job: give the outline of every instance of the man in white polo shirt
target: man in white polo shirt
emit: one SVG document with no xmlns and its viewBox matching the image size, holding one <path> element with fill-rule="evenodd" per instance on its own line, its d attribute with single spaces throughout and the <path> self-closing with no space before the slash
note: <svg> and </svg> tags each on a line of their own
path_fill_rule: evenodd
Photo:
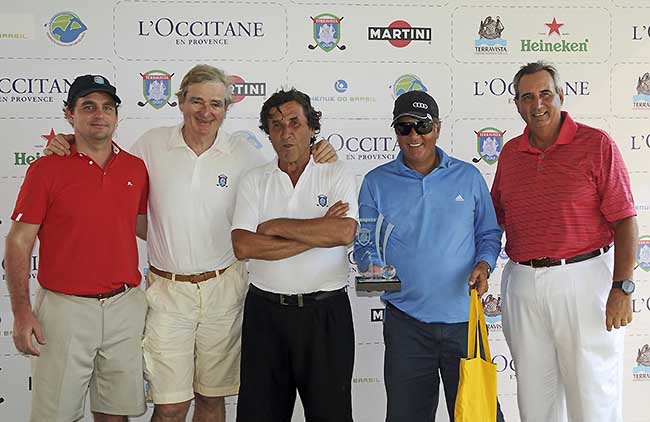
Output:
<svg viewBox="0 0 650 422">
<path fill-rule="evenodd" d="M 232 237 L 234 252 L 238 259 L 250 259 L 249 266 L 251 286 L 245 302 L 242 339 L 241 383 L 237 409 L 237 422 L 290 421 L 297 389 L 304 407 L 306 419 L 327 422 L 351 422 L 351 381 L 354 357 L 354 335 L 350 305 L 346 290 L 348 269 L 347 246 L 353 241 L 357 226 L 356 186 L 353 177 L 346 172 L 342 163 L 316 164 L 310 159 L 310 146 L 320 129 L 320 112 L 314 110 L 307 95 L 294 89 L 274 93 L 264 104 L 260 116 L 260 126 L 269 136 L 279 158 L 249 172 L 240 182 L 233 221 Z"/>
<path fill-rule="evenodd" d="M 132 152 L 144 161 L 148 169 L 150 186 L 148 216 L 140 216 L 137 235 L 146 240 L 149 263 L 147 298 L 149 306 L 146 323 L 144 341 L 145 376 L 149 383 L 149 391 L 154 403 L 153 422 L 185 422 L 191 400 L 195 400 L 193 420 L 197 422 L 223 422 L 225 418 L 224 397 L 238 393 L 241 323 L 247 284 L 245 271 L 233 255 L 230 233 L 236 191 L 239 180 L 246 171 L 266 161 L 256 148 L 221 129 L 231 98 L 231 85 L 223 71 L 208 65 L 196 65 L 184 76 L 177 94 L 184 121 L 177 126 L 155 128 L 144 133 L 133 145 Z M 324 141 L 315 156 L 327 160 L 333 151 Z M 59 146 L 50 148 L 62 154 L 67 143 L 59 136 Z"/>
</svg>

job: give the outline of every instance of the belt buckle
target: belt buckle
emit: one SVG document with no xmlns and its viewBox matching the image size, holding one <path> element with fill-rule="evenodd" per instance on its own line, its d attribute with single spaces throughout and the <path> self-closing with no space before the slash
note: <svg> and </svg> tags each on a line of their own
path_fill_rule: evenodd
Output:
<svg viewBox="0 0 650 422">
<path fill-rule="evenodd" d="M 284 306 L 288 306 L 289 304 L 286 300 L 286 296 L 284 294 L 280 294 L 280 304 Z"/>
</svg>

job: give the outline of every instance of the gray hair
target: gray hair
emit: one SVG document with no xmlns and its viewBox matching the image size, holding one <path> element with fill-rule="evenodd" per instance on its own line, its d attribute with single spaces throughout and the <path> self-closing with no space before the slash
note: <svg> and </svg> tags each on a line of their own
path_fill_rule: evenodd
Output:
<svg viewBox="0 0 650 422">
<path fill-rule="evenodd" d="M 556 93 L 562 93 L 559 72 L 553 65 L 542 60 L 535 62 L 531 62 L 521 67 L 515 75 L 513 79 L 513 85 L 515 92 L 515 99 L 519 99 L 519 88 L 518 86 L 520 81 L 523 76 L 533 74 L 542 71 L 548 72 L 552 78 L 555 86 Z"/>
</svg>

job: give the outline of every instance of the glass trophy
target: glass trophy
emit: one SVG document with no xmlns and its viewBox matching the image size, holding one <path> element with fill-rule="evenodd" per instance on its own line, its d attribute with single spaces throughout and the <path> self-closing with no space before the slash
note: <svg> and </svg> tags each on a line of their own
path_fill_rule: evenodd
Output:
<svg viewBox="0 0 650 422">
<path fill-rule="evenodd" d="M 375 258 L 373 263 L 372 254 L 370 250 L 366 249 L 359 258 L 357 264 L 361 268 L 367 268 L 366 271 L 355 277 L 355 285 L 357 291 L 397 291 L 401 289 L 401 283 L 397 275 L 397 271 L 395 267 L 386 261 L 386 248 L 391 235 L 394 228 L 394 224 L 388 222 L 382 214 L 375 211 L 377 218 L 365 218 L 361 219 L 361 227 L 358 232 L 356 241 L 361 250 L 365 247 L 370 248 L 371 239 L 374 237 L 374 246 Z"/>
</svg>

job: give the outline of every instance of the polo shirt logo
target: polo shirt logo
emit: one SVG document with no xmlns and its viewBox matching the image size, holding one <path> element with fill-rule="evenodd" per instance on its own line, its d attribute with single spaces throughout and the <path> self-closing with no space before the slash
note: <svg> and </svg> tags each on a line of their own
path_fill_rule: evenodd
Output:
<svg viewBox="0 0 650 422">
<path fill-rule="evenodd" d="M 456 202 L 464 202 L 464 199 L 461 194 L 458 194 L 455 199 Z"/>
<path fill-rule="evenodd" d="M 318 195 L 318 206 L 325 207 L 328 205 L 328 199 L 326 195 L 322 194 Z"/>
<path fill-rule="evenodd" d="M 228 176 L 223 174 L 220 174 L 218 177 L 218 187 L 228 187 L 227 183 L 228 179 Z"/>
<path fill-rule="evenodd" d="M 128 181 L 127 184 L 127 186 L 132 187 L 133 185 L 134 184 L 130 181 Z"/>
</svg>

